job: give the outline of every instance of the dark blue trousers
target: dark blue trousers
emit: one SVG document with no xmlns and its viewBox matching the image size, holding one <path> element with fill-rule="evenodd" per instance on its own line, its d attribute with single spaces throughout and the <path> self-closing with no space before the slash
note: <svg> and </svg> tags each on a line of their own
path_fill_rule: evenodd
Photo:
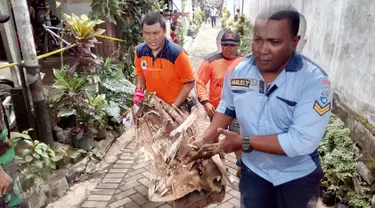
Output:
<svg viewBox="0 0 375 208">
<path fill-rule="evenodd" d="M 260 177 L 252 171 L 240 161 L 238 161 L 241 165 L 240 191 L 241 193 L 241 208 L 300 208 L 313 207 L 317 202 L 319 195 L 319 187 L 320 181 L 323 176 L 323 170 L 319 167 L 307 176 L 276 186 Z"/>
</svg>

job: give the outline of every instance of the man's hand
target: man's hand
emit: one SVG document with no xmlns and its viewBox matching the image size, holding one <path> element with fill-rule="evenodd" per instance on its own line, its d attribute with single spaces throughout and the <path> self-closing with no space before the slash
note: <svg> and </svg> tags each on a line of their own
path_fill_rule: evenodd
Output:
<svg viewBox="0 0 375 208">
<path fill-rule="evenodd" d="M 13 184 L 12 178 L 6 173 L 1 169 L 0 170 L 0 195 L 4 196 L 5 195 L 6 195 L 11 188 Z"/>
<path fill-rule="evenodd" d="M 140 102 L 144 100 L 144 92 L 143 90 L 139 90 L 139 89 L 135 91 L 133 101 L 135 105 L 139 106 Z"/>
<path fill-rule="evenodd" d="M 208 116 L 212 119 L 215 113 L 215 109 L 213 105 L 208 102 L 204 104 L 204 107 L 206 112 Z"/>
<path fill-rule="evenodd" d="M 218 128 L 217 131 L 221 134 L 225 136 L 225 138 L 220 141 L 219 142 L 218 146 L 214 152 L 217 154 L 222 152 L 227 153 L 235 152 L 236 151 L 241 150 L 242 146 L 243 138 L 242 136 L 234 132 L 226 130 L 222 128 Z"/>
</svg>

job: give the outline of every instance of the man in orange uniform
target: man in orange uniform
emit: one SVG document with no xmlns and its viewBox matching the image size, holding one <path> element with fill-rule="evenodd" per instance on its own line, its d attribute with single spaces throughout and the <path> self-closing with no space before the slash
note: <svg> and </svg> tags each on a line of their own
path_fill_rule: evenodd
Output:
<svg viewBox="0 0 375 208">
<path fill-rule="evenodd" d="M 164 18 L 161 14 L 155 12 L 146 14 L 141 21 L 142 33 L 145 42 L 136 47 L 135 56 L 136 80 L 136 91 L 134 95 L 134 102 L 137 106 L 144 98 L 144 89 L 148 92 L 156 92 L 156 95 L 170 105 L 178 107 L 184 107 L 186 104 L 189 109 L 191 104 L 189 96 L 190 91 L 193 89 L 195 80 L 192 68 L 186 51 L 180 46 L 170 41 L 165 37 L 166 31 L 166 24 Z"/>
<path fill-rule="evenodd" d="M 224 76 L 228 68 L 234 68 L 243 58 L 238 53 L 240 42 L 240 37 L 235 33 L 227 29 L 223 34 L 221 40 L 221 44 L 222 52 L 213 53 L 207 56 L 202 63 L 197 73 L 196 88 L 196 93 L 200 102 L 204 107 L 209 117 L 212 119 L 216 109 L 219 104 L 221 96 Z M 239 132 L 239 125 L 235 119 L 232 124 L 228 127 L 232 131 Z M 241 151 L 235 152 L 237 160 L 241 155 Z M 206 85 L 210 80 L 209 93 L 207 91 Z M 240 172 L 238 170 L 237 175 L 239 176 Z"/>
</svg>

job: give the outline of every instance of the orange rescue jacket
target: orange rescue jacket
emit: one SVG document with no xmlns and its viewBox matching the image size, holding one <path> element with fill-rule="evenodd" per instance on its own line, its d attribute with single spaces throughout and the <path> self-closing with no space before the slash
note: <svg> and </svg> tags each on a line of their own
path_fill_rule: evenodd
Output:
<svg viewBox="0 0 375 208">
<path fill-rule="evenodd" d="M 171 105 L 173 103 L 180 92 L 184 84 L 194 82 L 194 73 L 187 54 L 185 50 L 180 46 L 168 40 L 165 40 L 165 46 L 155 58 L 149 48 L 144 42 L 136 47 L 134 64 L 136 69 L 136 76 L 143 76 L 146 81 L 146 90 L 149 92 L 156 92 L 157 95 L 166 102 Z"/>
<path fill-rule="evenodd" d="M 196 93 L 201 104 L 203 105 L 208 102 L 212 104 L 216 109 L 219 104 L 223 85 L 224 76 L 228 68 L 232 65 L 236 65 L 245 58 L 238 56 L 234 59 L 227 59 L 223 57 L 221 52 L 215 52 L 215 53 L 208 55 L 201 64 L 199 69 L 197 73 L 196 82 Z M 206 85 L 210 81 L 209 91 L 208 93 Z"/>
</svg>

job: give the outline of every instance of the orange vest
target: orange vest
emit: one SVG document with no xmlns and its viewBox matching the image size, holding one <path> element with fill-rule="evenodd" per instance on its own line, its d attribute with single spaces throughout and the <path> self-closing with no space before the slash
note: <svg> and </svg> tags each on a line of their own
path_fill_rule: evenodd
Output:
<svg viewBox="0 0 375 208">
<path fill-rule="evenodd" d="M 219 104 L 221 98 L 221 94 L 223 85 L 224 76 L 229 67 L 234 64 L 237 64 L 245 58 L 238 56 L 234 59 L 227 59 L 223 57 L 221 52 L 208 55 L 201 64 L 199 69 L 197 73 L 196 86 L 196 93 L 200 102 L 203 105 L 208 102 L 212 104 L 216 109 Z M 209 92 L 207 92 L 207 88 L 206 86 L 209 81 L 210 83 L 209 88 Z"/>
<path fill-rule="evenodd" d="M 183 84 L 187 83 L 194 82 L 194 77 L 193 70 L 186 51 L 180 46 L 166 39 L 165 40 L 165 47 L 154 57 L 149 47 L 144 42 L 136 47 L 134 64 L 136 69 L 136 76 L 143 76 L 146 81 L 146 88 L 147 92 L 156 92 L 157 95 L 166 102 L 171 105 L 175 100 L 182 88 Z"/>
</svg>

